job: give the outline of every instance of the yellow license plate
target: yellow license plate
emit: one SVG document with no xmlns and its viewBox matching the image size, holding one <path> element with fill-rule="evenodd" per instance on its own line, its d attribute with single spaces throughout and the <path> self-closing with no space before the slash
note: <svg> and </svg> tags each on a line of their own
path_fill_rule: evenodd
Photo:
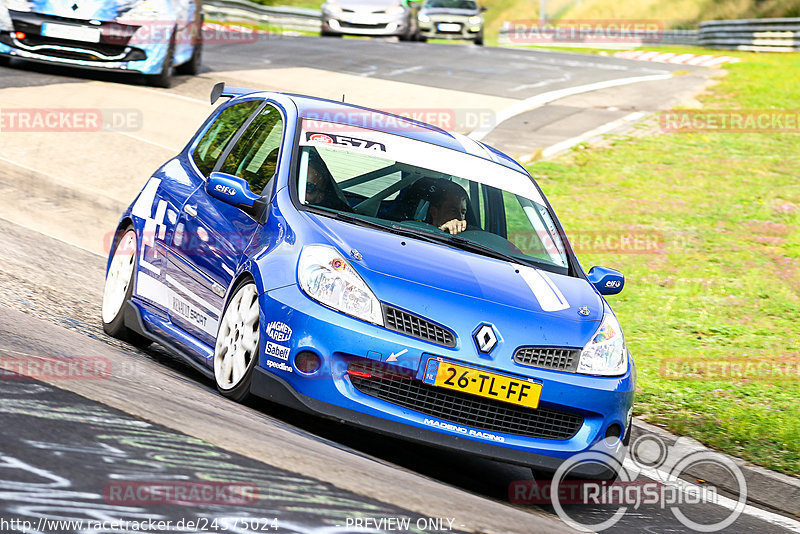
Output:
<svg viewBox="0 0 800 534">
<path fill-rule="evenodd" d="M 542 388 L 541 383 L 531 382 L 435 359 L 429 359 L 424 378 L 425 383 L 482 397 L 536 409 L 538 406 Z"/>
</svg>

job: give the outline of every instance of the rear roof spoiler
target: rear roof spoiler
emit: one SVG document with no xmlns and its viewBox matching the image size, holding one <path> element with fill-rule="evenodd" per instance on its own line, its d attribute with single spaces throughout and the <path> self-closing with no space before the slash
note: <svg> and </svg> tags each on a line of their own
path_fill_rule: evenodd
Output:
<svg viewBox="0 0 800 534">
<path fill-rule="evenodd" d="M 213 87 L 210 96 L 210 101 L 213 106 L 220 97 L 227 98 L 232 98 L 252 93 L 260 92 L 259 90 L 233 87 L 226 87 L 224 82 L 220 82 Z"/>
</svg>

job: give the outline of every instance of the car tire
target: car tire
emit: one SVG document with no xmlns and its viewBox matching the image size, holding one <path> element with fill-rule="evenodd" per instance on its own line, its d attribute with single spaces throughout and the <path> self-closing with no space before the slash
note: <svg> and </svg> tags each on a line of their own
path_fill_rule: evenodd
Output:
<svg viewBox="0 0 800 534">
<path fill-rule="evenodd" d="M 2 67 L 6 67 L 10 66 L 11 61 L 11 57 L 9 56 L 4 55 L 0 55 L 0 66 Z"/>
<path fill-rule="evenodd" d="M 148 75 L 147 78 L 148 84 L 154 87 L 165 88 L 171 88 L 173 63 L 175 47 L 175 30 L 173 32 L 166 55 L 162 64 L 162 69 L 160 73 L 155 75 Z"/>
<path fill-rule="evenodd" d="M 484 42 L 483 35 L 479 35 L 474 41 L 474 44 L 478 46 L 483 46 L 484 44 Z"/>
<path fill-rule="evenodd" d="M 200 73 L 202 60 L 202 50 L 203 46 L 202 37 L 202 31 L 200 31 L 200 35 L 196 43 L 194 44 L 190 60 L 176 67 L 176 72 L 183 75 L 196 75 Z M 202 21 L 199 26 L 202 28 Z"/>
<path fill-rule="evenodd" d="M 151 341 L 126 327 L 124 323 L 124 312 L 126 304 L 131 300 L 133 292 L 134 278 L 136 271 L 137 241 L 136 234 L 132 226 L 128 226 L 116 237 L 112 248 L 113 252 L 105 282 L 101 311 L 101 318 L 103 325 L 103 330 L 110 336 L 133 344 L 144 349 Z"/>
<path fill-rule="evenodd" d="M 216 339 L 213 362 L 215 380 L 219 391 L 222 395 L 238 402 L 245 400 L 249 395 L 253 371 L 258 360 L 260 338 L 259 325 L 259 309 L 258 292 L 254 282 L 248 279 L 237 285 L 222 314 Z"/>
</svg>

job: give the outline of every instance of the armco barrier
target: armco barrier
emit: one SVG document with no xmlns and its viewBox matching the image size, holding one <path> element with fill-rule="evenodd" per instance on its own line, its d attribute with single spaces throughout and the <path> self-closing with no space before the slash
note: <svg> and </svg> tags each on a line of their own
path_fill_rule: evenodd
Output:
<svg viewBox="0 0 800 534">
<path fill-rule="evenodd" d="M 717 20 L 700 23 L 699 36 L 699 44 L 711 48 L 752 51 L 787 52 L 800 51 L 800 18 L 777 18 L 767 19 Z"/>
<path fill-rule="evenodd" d="M 247 22 L 265 24 L 284 29 L 301 31 L 318 32 L 320 28 L 320 10 L 303 8 L 270 6 L 266 6 L 245 0 L 205 0 L 204 5 L 204 11 L 206 18 L 224 22 Z"/>
</svg>

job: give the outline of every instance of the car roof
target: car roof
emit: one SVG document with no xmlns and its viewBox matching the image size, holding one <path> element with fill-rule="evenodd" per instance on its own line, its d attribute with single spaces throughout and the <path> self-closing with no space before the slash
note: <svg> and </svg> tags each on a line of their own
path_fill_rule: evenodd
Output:
<svg viewBox="0 0 800 534">
<path fill-rule="evenodd" d="M 253 91 L 248 93 L 240 89 L 235 96 L 262 96 L 279 95 L 290 98 L 297 108 L 299 118 L 322 120 L 371 129 L 392 134 L 399 135 L 419 141 L 437 145 L 486 159 L 527 175 L 527 171 L 510 157 L 491 147 L 460 134 L 449 132 L 436 126 L 390 113 L 346 103 L 304 95 L 263 91 Z M 455 113 L 454 109 L 442 110 L 446 113 Z"/>
</svg>

